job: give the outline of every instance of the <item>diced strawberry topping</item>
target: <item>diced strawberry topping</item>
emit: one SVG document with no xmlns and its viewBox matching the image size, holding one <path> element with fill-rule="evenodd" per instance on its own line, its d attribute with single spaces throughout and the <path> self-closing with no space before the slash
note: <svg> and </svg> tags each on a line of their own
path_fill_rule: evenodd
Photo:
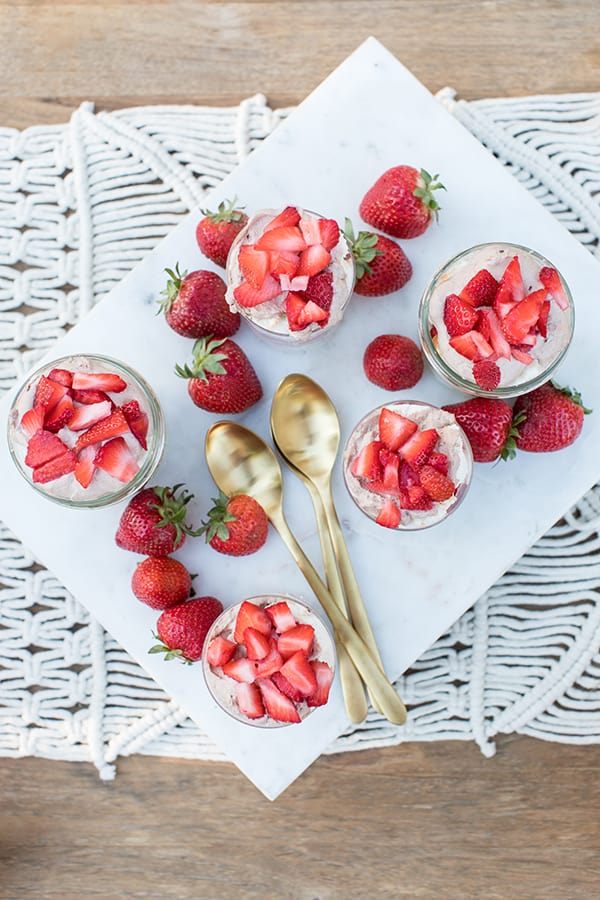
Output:
<svg viewBox="0 0 600 900">
<path fill-rule="evenodd" d="M 542 267 L 539 273 L 539 280 L 553 297 L 560 309 L 567 310 L 569 303 L 568 298 L 559 274 L 556 269 L 549 267 Z"/>
<path fill-rule="evenodd" d="M 270 254 L 265 250 L 259 250 L 248 244 L 245 244 L 240 247 L 238 254 L 238 263 L 242 274 L 247 282 L 254 288 L 259 289 L 261 288 L 270 269 Z"/>
<path fill-rule="evenodd" d="M 312 650 L 314 638 L 314 628 L 310 624 L 302 623 L 297 625 L 283 633 L 279 638 L 277 642 L 277 648 L 282 657 L 286 659 L 299 651 L 308 657 Z"/>
<path fill-rule="evenodd" d="M 329 312 L 333 298 L 333 273 L 330 271 L 323 271 L 309 278 L 304 294 L 304 299 L 312 301 L 318 305 L 324 310 Z"/>
<path fill-rule="evenodd" d="M 132 452 L 123 437 L 116 437 L 107 441 L 98 449 L 94 459 L 94 465 L 121 482 L 126 483 L 130 482 L 140 469 Z"/>
<path fill-rule="evenodd" d="M 399 479 L 399 470 L 400 460 L 398 456 L 392 454 L 384 466 L 383 476 L 381 486 L 383 492 L 398 495 L 400 490 Z"/>
<path fill-rule="evenodd" d="M 462 299 L 457 294 L 449 294 L 445 301 L 443 316 L 444 323 L 449 335 L 453 337 L 465 334 L 473 330 L 478 320 L 478 314 L 476 309 L 468 302 Z"/>
<path fill-rule="evenodd" d="M 419 486 L 420 482 L 417 470 L 406 461 L 402 461 L 399 470 L 399 484 L 401 488 L 407 488 L 413 486 Z M 428 461 L 429 461 L 434 454 L 430 454 Z"/>
<path fill-rule="evenodd" d="M 494 353 L 499 357 L 510 359 L 511 351 L 510 345 L 505 337 L 499 320 L 493 309 L 484 306 L 479 312 L 478 329 L 492 347 Z M 483 322 L 485 322 L 485 326 L 481 327 Z"/>
<path fill-rule="evenodd" d="M 269 253 L 270 263 L 270 272 L 278 276 L 287 275 L 290 279 L 294 277 L 298 268 L 299 262 L 299 254 L 289 251 L 272 251 Z"/>
<path fill-rule="evenodd" d="M 126 389 L 127 384 L 120 376 L 115 373 L 95 373 L 75 372 L 73 375 L 73 380 L 72 384 L 73 390 L 98 390 L 106 392 L 119 393 Z"/>
<path fill-rule="evenodd" d="M 53 459 L 63 454 L 69 449 L 58 436 L 46 430 L 37 430 L 28 441 L 25 459 L 25 464 L 30 467 L 35 468 L 43 465 Z"/>
<path fill-rule="evenodd" d="M 211 642 L 206 651 L 206 657 L 207 661 L 211 666 L 220 667 L 231 660 L 236 651 L 237 647 L 236 643 L 221 636 L 217 636 Z"/>
<path fill-rule="evenodd" d="M 279 276 L 281 289 L 284 291 L 304 292 L 307 286 L 309 280 L 308 276 L 295 276 L 291 279 L 286 273 Z"/>
<path fill-rule="evenodd" d="M 73 412 L 68 422 L 68 428 L 72 431 L 79 431 L 90 427 L 100 421 L 108 417 L 111 413 L 111 402 L 107 400 L 99 403 L 79 406 Z"/>
<path fill-rule="evenodd" d="M 483 359 L 474 361 L 472 371 L 474 380 L 477 385 L 484 390 L 491 391 L 498 387 L 501 377 L 501 373 L 497 363 L 490 359 Z"/>
<path fill-rule="evenodd" d="M 433 506 L 433 501 L 422 486 L 420 484 L 416 485 L 411 485 L 406 488 L 401 488 L 400 499 L 400 504 L 403 509 L 418 511 L 429 511 Z"/>
<path fill-rule="evenodd" d="M 270 677 L 273 682 L 284 695 L 295 702 L 301 702 L 304 698 L 304 694 L 293 686 L 282 673 L 279 671 L 273 673 Z"/>
<path fill-rule="evenodd" d="M 315 675 L 306 656 L 303 652 L 299 651 L 289 657 L 281 667 L 281 674 L 304 696 L 310 695 L 316 690 L 317 684 Z"/>
<path fill-rule="evenodd" d="M 459 354 L 471 360 L 477 359 L 493 355 L 493 349 L 479 332 L 474 330 L 461 335 L 449 339 L 449 343 Z"/>
<path fill-rule="evenodd" d="M 88 405 L 99 403 L 108 400 L 113 405 L 112 401 L 106 392 L 93 389 L 95 390 L 72 390 L 72 397 L 75 402 Z"/>
<path fill-rule="evenodd" d="M 428 459 L 428 465 L 432 466 L 445 475 L 447 475 L 449 470 L 449 461 L 447 455 L 442 452 L 437 451 L 432 453 L 431 453 Z"/>
<path fill-rule="evenodd" d="M 383 445 L 381 441 L 372 441 L 360 450 L 358 454 L 354 459 L 350 468 L 352 474 L 359 478 L 363 478 L 369 481 L 380 481 L 383 475 L 383 471 L 379 455 L 379 452 Z"/>
<path fill-rule="evenodd" d="M 77 457 L 76 465 L 74 471 L 74 475 L 76 479 L 83 488 L 87 489 L 91 482 L 94 474 L 95 468 L 94 460 L 96 455 L 96 446 L 90 445 L 81 450 Z"/>
<path fill-rule="evenodd" d="M 33 406 L 41 406 L 48 410 L 52 409 L 69 391 L 68 387 L 50 379 L 43 375 L 39 379 L 36 389 Z"/>
<path fill-rule="evenodd" d="M 318 218 L 310 217 L 304 217 L 300 219 L 299 226 L 306 244 L 308 246 L 321 243 L 321 237 Z"/>
<path fill-rule="evenodd" d="M 521 363 L 525 365 L 530 365 L 533 361 L 533 357 L 526 351 L 520 349 L 516 347 L 512 347 L 512 355 L 514 359 Z"/>
<path fill-rule="evenodd" d="M 121 408 L 130 430 L 143 449 L 147 450 L 147 436 L 149 424 L 148 415 L 141 409 L 137 400 L 133 399 L 122 406 Z"/>
<path fill-rule="evenodd" d="M 299 266 L 297 272 L 298 275 L 307 275 L 311 277 L 317 274 L 328 266 L 331 260 L 331 254 L 322 245 L 317 244 L 309 247 L 302 251 L 300 255 Z"/>
<path fill-rule="evenodd" d="M 439 434 L 436 429 L 427 429 L 422 431 L 418 431 L 413 435 L 399 448 L 399 452 L 402 458 L 408 462 L 413 468 L 417 468 L 426 462 L 430 454 L 434 449 L 439 438 Z"/>
<path fill-rule="evenodd" d="M 303 309 L 300 312 L 298 319 L 298 324 L 302 329 L 313 323 L 316 323 L 322 326 L 329 320 L 329 314 L 325 309 L 310 300 L 304 303 Z"/>
<path fill-rule="evenodd" d="M 270 640 L 267 636 L 251 626 L 245 629 L 243 635 L 243 645 L 245 645 L 247 657 L 253 660 L 262 660 L 267 656 L 271 648 Z"/>
<path fill-rule="evenodd" d="M 34 406 L 23 414 L 20 424 L 23 429 L 31 436 L 44 427 L 45 409 L 43 406 Z"/>
<path fill-rule="evenodd" d="M 317 687 L 314 693 L 305 699 L 309 707 L 316 707 L 324 705 L 327 703 L 334 674 L 332 669 L 326 662 L 319 660 L 311 661 L 311 665 L 317 681 Z"/>
<path fill-rule="evenodd" d="M 278 721 L 290 722 L 297 723 L 301 721 L 299 714 L 293 701 L 284 695 L 269 678 L 260 678 L 257 683 L 261 693 L 265 708 L 269 716 Z"/>
<path fill-rule="evenodd" d="M 255 681 L 256 675 L 256 666 L 254 661 L 245 657 L 241 657 L 236 659 L 232 659 L 222 665 L 222 670 L 225 675 L 239 682 L 251 683 Z"/>
<path fill-rule="evenodd" d="M 56 405 L 51 408 L 46 414 L 45 419 L 45 428 L 50 431 L 55 433 L 69 423 L 74 413 L 74 405 L 70 395 L 67 394 L 60 398 Z"/>
<path fill-rule="evenodd" d="M 236 685 L 236 699 L 238 707 L 241 713 L 250 719 L 257 719 L 266 715 L 261 693 L 258 686 L 254 683 L 247 683 L 241 682 Z"/>
<path fill-rule="evenodd" d="M 431 465 L 426 464 L 421 467 L 419 474 L 420 480 L 422 486 L 431 499 L 437 502 L 442 502 L 448 499 L 454 495 L 456 489 L 454 483 L 446 476 Z"/>
<path fill-rule="evenodd" d="M 537 326 L 540 334 L 543 338 L 547 338 L 547 326 L 551 303 L 549 299 L 545 299 L 541 306 Z"/>
<path fill-rule="evenodd" d="M 234 640 L 239 644 L 243 643 L 245 629 L 250 627 L 269 637 L 271 633 L 271 620 L 265 610 L 249 601 L 244 601 L 241 605 L 237 615 L 234 633 Z"/>
<path fill-rule="evenodd" d="M 546 297 L 546 291 L 542 289 L 529 295 L 517 303 L 507 314 L 502 322 L 502 329 L 510 344 L 519 344 L 537 322 L 540 314 L 542 304 Z"/>
<path fill-rule="evenodd" d="M 75 468 L 77 458 L 75 453 L 71 449 L 67 451 L 34 469 L 32 479 L 36 483 L 47 483 L 68 474 L 72 473 Z"/>
<path fill-rule="evenodd" d="M 296 620 L 289 607 L 285 601 L 281 601 L 266 607 L 265 611 L 271 620 L 276 632 L 282 633 L 296 626 Z"/>
<path fill-rule="evenodd" d="M 482 269 L 477 272 L 469 281 L 462 290 L 459 295 L 461 299 L 475 307 L 484 306 L 490 306 L 493 302 L 497 292 L 499 284 L 492 274 L 486 269 Z"/>
<path fill-rule="evenodd" d="M 233 292 L 236 300 L 242 307 L 251 308 L 273 299 L 281 293 L 281 289 L 279 281 L 271 275 L 267 275 L 261 287 L 258 289 L 252 286 L 249 282 L 245 281 L 238 285 Z"/>
<path fill-rule="evenodd" d="M 278 649 L 278 642 L 271 638 L 269 653 L 263 659 L 255 661 L 256 673 L 256 678 L 265 678 L 271 676 L 275 672 L 279 671 L 283 663 L 283 658 Z"/>
<path fill-rule="evenodd" d="M 263 233 L 285 226 L 295 226 L 299 224 L 300 220 L 300 214 L 296 207 L 292 206 L 287 206 L 264 227 Z"/>
<path fill-rule="evenodd" d="M 85 446 L 114 438 L 129 432 L 129 427 L 125 417 L 121 409 L 117 407 L 109 416 L 93 425 L 87 430 L 81 434 L 77 440 L 75 447 L 77 453 Z"/>
<path fill-rule="evenodd" d="M 260 238 L 255 244 L 255 248 L 259 250 L 276 251 L 290 251 L 297 252 L 304 251 L 307 246 L 299 227 L 287 225 L 283 225 L 264 231 Z"/>
<path fill-rule="evenodd" d="M 380 439 L 387 448 L 393 451 L 397 451 L 401 445 L 405 443 L 417 430 L 418 426 L 415 422 L 405 417 L 394 411 L 385 407 L 380 411 L 378 426 Z"/>
<path fill-rule="evenodd" d="M 494 301 L 494 307 L 497 313 L 496 305 L 500 306 L 508 301 L 519 302 L 525 297 L 525 288 L 522 276 L 519 259 L 515 255 L 508 264 L 501 279 Z"/>
<path fill-rule="evenodd" d="M 60 368 L 54 368 L 47 374 L 49 379 L 69 388 L 72 386 L 73 374 L 71 371 Z"/>
<path fill-rule="evenodd" d="M 390 497 L 384 503 L 375 521 L 379 525 L 392 529 L 397 528 L 401 520 L 401 515 L 399 507 Z"/>
<path fill-rule="evenodd" d="M 340 235 L 340 231 L 337 221 L 330 219 L 319 219 L 318 223 L 320 234 L 320 242 L 327 251 L 331 251 L 336 246 L 339 241 Z"/>
<path fill-rule="evenodd" d="M 304 325 L 300 324 L 300 318 L 303 312 L 306 302 L 301 295 L 291 291 L 287 295 L 285 302 L 286 314 L 289 326 L 291 331 L 298 331 L 303 329 Z"/>
</svg>

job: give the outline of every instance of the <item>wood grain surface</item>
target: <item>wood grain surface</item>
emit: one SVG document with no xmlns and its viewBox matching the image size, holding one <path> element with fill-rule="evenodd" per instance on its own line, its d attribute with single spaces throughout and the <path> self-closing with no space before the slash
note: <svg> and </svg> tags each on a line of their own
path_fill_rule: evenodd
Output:
<svg viewBox="0 0 600 900">
<path fill-rule="evenodd" d="M 91 765 L 29 759 L 0 761 L 0 900 L 64 900 L 128 898 L 326 900 L 386 898 L 526 898 L 530 900 L 590 900 L 600 895 L 600 748 L 563 746 L 515 736 L 500 739 L 498 756 L 487 761 L 474 745 L 451 742 L 411 745 L 322 757 L 272 805 L 230 765 L 138 757 L 119 761 L 117 781 L 104 785 Z M 449 83 L 464 98 L 600 90 L 600 9 L 597 0 L 497 0 L 447 0 L 303 2 L 170 2 L 166 0 L 70 0 L 0 0 L 0 125 L 17 127 L 64 121 L 83 99 L 107 109 L 154 103 L 234 104 L 259 91 L 275 106 L 296 104 L 368 35 L 373 33 L 433 91 Z"/>
</svg>

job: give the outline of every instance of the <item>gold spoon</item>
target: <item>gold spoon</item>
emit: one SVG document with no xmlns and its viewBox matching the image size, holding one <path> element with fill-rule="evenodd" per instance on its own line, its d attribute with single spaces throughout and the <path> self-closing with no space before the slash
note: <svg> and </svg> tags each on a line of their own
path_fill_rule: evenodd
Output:
<svg viewBox="0 0 600 900">
<path fill-rule="evenodd" d="M 271 428 L 275 443 L 284 458 L 292 467 L 316 488 L 320 499 L 339 566 L 352 623 L 378 663 L 383 668 L 376 643 L 345 542 L 331 493 L 331 475 L 338 453 L 340 438 L 340 424 L 335 407 L 326 392 L 316 383 L 304 374 L 290 374 L 283 379 L 275 392 L 271 409 Z"/>
<path fill-rule="evenodd" d="M 328 530 L 324 511 L 319 493 L 313 482 L 286 460 L 290 469 L 305 483 L 314 506 L 327 583 L 331 593 L 340 610 L 348 617 L 344 592 L 336 561 L 334 547 Z M 337 640 L 337 649 L 340 679 L 346 708 L 350 720 L 356 723 L 364 721 L 368 712 L 368 708 L 362 680 L 344 646 Z M 279 449 L 275 441 L 275 448 Z"/>
<path fill-rule="evenodd" d="M 329 590 L 321 579 L 290 530 L 283 513 L 283 480 L 280 466 L 272 450 L 258 435 L 238 423 L 222 420 L 209 428 L 206 435 L 205 450 L 208 467 L 217 486 L 227 494 L 245 493 L 255 498 L 262 506 L 271 522 L 282 538 L 331 622 L 339 640 L 343 644 L 384 716 L 393 724 L 404 724 L 407 712 L 402 701 L 362 639 L 340 610 Z"/>
</svg>

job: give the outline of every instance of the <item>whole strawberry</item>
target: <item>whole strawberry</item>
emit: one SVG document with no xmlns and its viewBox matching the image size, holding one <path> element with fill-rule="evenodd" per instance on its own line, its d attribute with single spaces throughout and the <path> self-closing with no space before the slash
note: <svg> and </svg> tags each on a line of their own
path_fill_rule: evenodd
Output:
<svg viewBox="0 0 600 900">
<path fill-rule="evenodd" d="M 491 462 L 499 458 L 506 459 L 511 458 L 515 455 L 517 418 L 513 419 L 513 410 L 507 402 L 501 399 L 482 397 L 476 397 L 468 400 L 444 406 L 443 409 L 453 414 L 468 438 L 475 462 Z"/>
<path fill-rule="evenodd" d="M 181 602 L 190 596 L 192 581 L 191 575 L 183 564 L 170 556 L 148 557 L 138 564 L 133 574 L 131 584 L 134 595 L 149 606 L 153 608 L 162 610 Z"/>
<path fill-rule="evenodd" d="M 158 486 L 146 488 L 139 492 L 130 500 L 122 514 L 115 537 L 117 545 L 123 549 L 149 556 L 167 556 L 183 545 L 186 535 L 196 535 L 202 533 L 193 531 L 185 522 L 187 505 L 193 496 L 184 490 L 179 493 L 183 485 L 179 484 L 172 488 Z"/>
<path fill-rule="evenodd" d="M 345 235 L 350 245 L 354 258 L 356 273 L 355 293 L 365 296 L 382 296 L 400 290 L 412 277 L 412 265 L 398 244 L 386 237 L 362 230 L 356 237 L 350 221 L 346 219 Z"/>
<path fill-rule="evenodd" d="M 260 549 L 266 543 L 268 528 L 268 519 L 261 505 L 251 496 L 240 494 L 229 498 L 220 490 L 219 497 L 213 500 L 215 505 L 208 513 L 209 519 L 205 526 L 207 542 L 218 552 L 233 556 L 249 555 Z"/>
<path fill-rule="evenodd" d="M 200 339 L 195 342 L 193 350 L 193 360 L 191 365 L 176 366 L 176 372 L 180 377 L 188 379 L 188 392 L 195 405 L 210 412 L 221 413 L 241 413 L 262 398 L 262 386 L 252 365 L 243 350 L 233 341 L 228 339 L 222 340 Z"/>
<path fill-rule="evenodd" d="M 240 327 L 240 315 L 231 311 L 225 299 L 226 286 L 222 278 L 216 273 L 206 270 L 180 273 L 178 263 L 174 270 L 166 269 L 169 279 L 163 294 L 160 311 L 164 312 L 166 321 L 173 330 L 184 337 L 197 338 L 209 335 L 218 338 L 231 337 Z"/>
<path fill-rule="evenodd" d="M 161 614 L 157 621 L 156 637 L 162 642 L 150 648 L 149 653 L 165 653 L 165 661 L 177 658 L 186 663 L 191 663 L 201 658 L 206 636 L 212 624 L 223 609 L 222 603 L 214 597 L 206 596 L 189 600 L 170 607 Z"/>
<path fill-rule="evenodd" d="M 369 381 L 385 389 L 395 391 L 414 387 L 422 376 L 424 365 L 421 352 L 417 345 L 409 338 L 401 335 L 391 334 L 385 334 L 377 337 L 367 345 L 363 358 L 363 366 L 365 374 Z"/>
<path fill-rule="evenodd" d="M 401 165 L 389 169 L 381 175 L 364 196 L 359 208 L 360 215 L 364 221 L 373 227 L 395 237 L 407 239 L 416 237 L 424 233 L 433 219 L 437 217 L 440 208 L 432 192 L 446 187 L 438 181 L 438 175 L 431 176 L 425 169 L 418 170 L 408 165 Z"/>
<path fill-rule="evenodd" d="M 520 414 L 523 419 L 516 442 L 517 448 L 530 452 L 546 452 L 560 450 L 572 444 L 581 433 L 585 414 L 592 412 L 583 406 L 580 393 L 561 387 L 550 381 L 538 388 L 518 398 L 514 406 L 515 415 Z"/>
<path fill-rule="evenodd" d="M 240 209 L 235 209 L 236 199 L 232 201 L 224 201 L 220 203 L 216 212 L 201 210 L 204 217 L 198 224 L 196 230 L 196 237 L 199 248 L 204 255 L 218 265 L 224 268 L 232 243 L 239 233 L 245 226 L 248 220 L 247 215 Z"/>
</svg>

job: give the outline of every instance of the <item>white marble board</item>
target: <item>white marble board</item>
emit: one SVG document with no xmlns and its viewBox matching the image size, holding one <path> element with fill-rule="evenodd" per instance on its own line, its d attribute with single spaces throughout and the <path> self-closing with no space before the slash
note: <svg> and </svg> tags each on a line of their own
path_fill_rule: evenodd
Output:
<svg viewBox="0 0 600 900">
<path fill-rule="evenodd" d="M 421 237 L 403 244 L 414 266 L 413 280 L 400 293 L 377 299 L 354 297 L 341 327 L 326 339 L 297 350 L 270 346 L 243 327 L 236 338 L 251 357 L 265 388 L 263 401 L 238 419 L 268 438 L 269 401 L 279 380 L 290 371 L 305 371 L 322 384 L 338 407 L 344 440 L 357 420 L 367 411 L 391 398 L 364 378 L 361 361 L 365 346 L 375 335 L 393 330 L 417 338 L 417 303 L 428 278 L 441 262 L 468 245 L 490 240 L 505 240 L 536 247 L 562 270 L 574 293 L 577 319 L 573 346 L 556 379 L 579 387 L 587 405 L 600 410 L 597 356 L 599 263 L 432 97 L 433 96 L 373 37 L 365 42 L 211 194 L 209 206 L 236 195 L 248 210 L 295 203 L 341 220 L 348 215 L 358 227 L 358 204 L 367 187 L 389 166 L 406 162 L 439 174 L 446 186 L 439 223 Z M 583 436 L 570 448 L 555 454 L 523 454 L 512 464 L 477 465 L 470 493 L 458 512 L 442 525 L 421 533 L 391 533 L 363 517 L 346 494 L 338 465 L 334 478 L 334 494 L 388 675 L 397 677 L 599 478 L 599 413 L 586 418 Z M 15 471 L 3 440 L 0 446 L 0 516 L 9 527 L 212 738 L 268 798 L 274 799 L 348 726 L 337 681 L 331 701 L 300 726 L 264 731 L 235 722 L 217 709 L 207 694 L 199 665 L 188 667 L 147 654 L 156 615 L 130 594 L 130 577 L 138 558 L 115 547 L 114 534 L 122 506 L 96 511 L 69 511 L 38 496 Z M 200 213 L 195 211 L 52 349 L 47 358 L 83 351 L 105 353 L 130 363 L 151 382 L 165 410 L 168 434 L 166 456 L 153 483 L 185 482 L 196 498 L 189 510 L 194 523 L 204 517 L 215 489 L 203 459 L 205 429 L 217 418 L 192 406 L 184 383 L 173 374 L 174 363 L 190 359 L 191 342 L 174 334 L 155 313 L 166 266 L 211 267 L 200 254 L 193 235 Z M 217 595 L 226 606 L 254 593 L 282 590 L 315 600 L 276 534 L 271 532 L 266 547 L 257 555 L 236 561 L 216 553 L 201 540 L 190 541 L 177 556 L 197 573 L 197 593 Z M 308 494 L 289 472 L 285 472 L 285 506 L 292 528 L 312 559 L 319 561 L 318 541 Z M 427 372 L 418 386 L 404 396 L 440 404 L 460 397 Z M 4 422 L 13 392 L 0 403 Z"/>
</svg>

